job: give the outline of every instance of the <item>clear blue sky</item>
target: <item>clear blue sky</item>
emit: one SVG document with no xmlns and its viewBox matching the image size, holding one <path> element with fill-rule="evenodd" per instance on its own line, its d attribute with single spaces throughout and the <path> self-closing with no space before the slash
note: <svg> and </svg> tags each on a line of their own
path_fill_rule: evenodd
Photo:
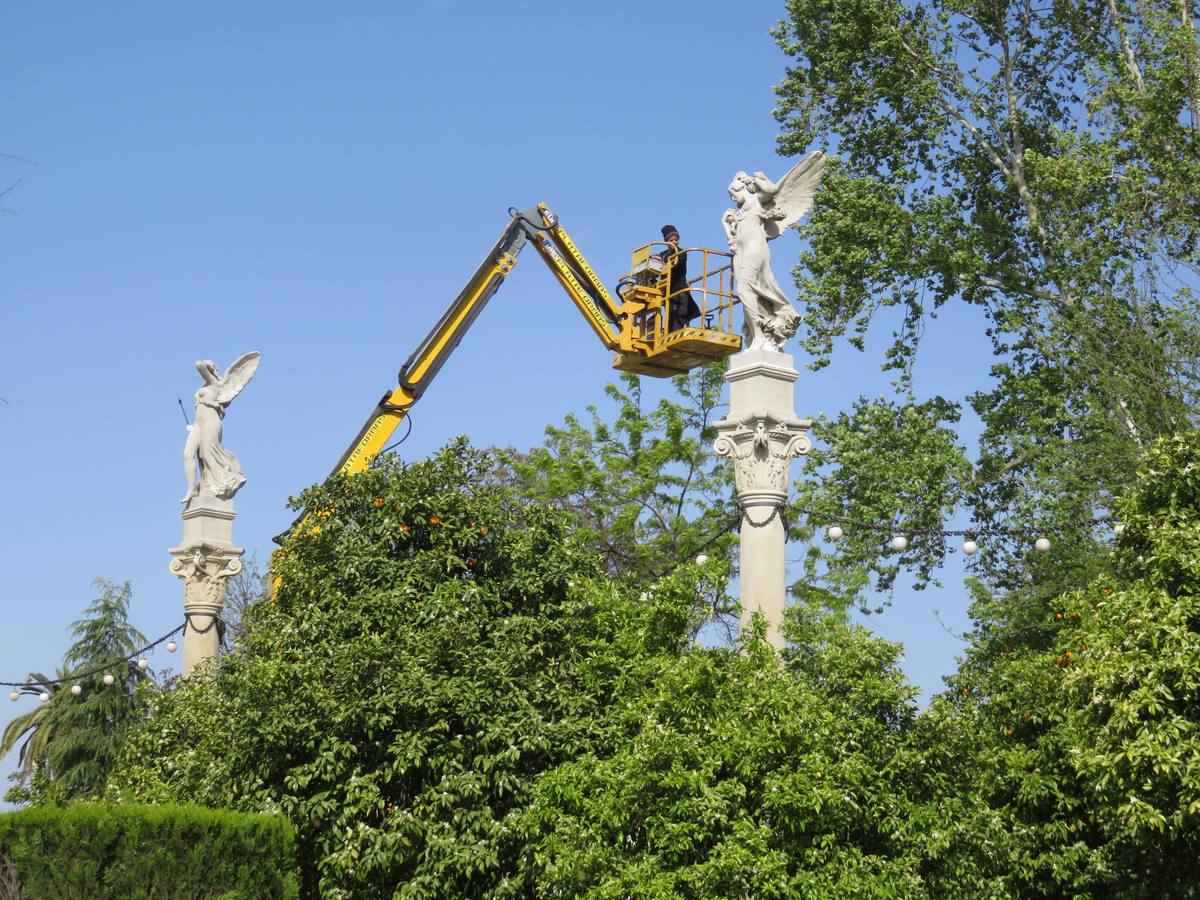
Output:
<svg viewBox="0 0 1200 900">
<path fill-rule="evenodd" d="M 0 112 L 3 151 L 35 162 L 0 161 L 0 188 L 24 179 L 1 203 L 15 213 L 0 216 L 0 396 L 0 471 L 5 493 L 0 528 L 0 680 L 55 667 L 97 575 L 134 582 L 133 620 L 152 638 L 181 622 L 182 596 L 165 551 L 181 537 L 183 420 L 176 399 L 190 408 L 199 357 L 226 363 L 252 348 L 262 353 L 260 372 L 230 410 L 224 437 L 250 478 L 236 500 L 235 539 L 264 559 L 289 518 L 285 498 L 326 474 L 405 359 L 502 229 L 508 207 L 547 201 L 608 284 L 626 270 L 630 248 L 656 238 L 664 221 L 679 225 L 686 244 L 720 247 L 726 183 L 738 168 L 784 171 L 774 149 L 773 93 L 787 65 L 767 31 L 784 12 L 782 2 L 548 4 L 443 2 L 22 4 L 6 10 Z M 547 425 L 602 399 L 602 387 L 614 377 L 608 356 L 533 254 L 527 255 L 416 409 L 404 456 L 422 457 L 461 433 L 478 445 L 535 446 Z M 874 621 L 879 632 L 906 643 L 906 670 L 928 696 L 962 647 L 934 620 L 935 607 L 953 628 L 966 627 L 960 572 L 949 572 L 942 592 L 900 593 L 892 610 Z M 920 393 L 959 396 L 985 374 L 986 351 L 978 321 L 949 312 L 930 325 L 916 380 Z M 799 413 L 836 412 L 858 394 L 887 393 L 889 380 L 877 370 L 886 327 L 862 356 L 844 349 L 832 367 L 797 382 Z M 799 244 L 793 233 L 774 243 L 777 272 L 785 283 Z M 160 651 L 154 667 L 179 663 Z M 34 700 L 0 707 L 11 715 Z"/>
</svg>

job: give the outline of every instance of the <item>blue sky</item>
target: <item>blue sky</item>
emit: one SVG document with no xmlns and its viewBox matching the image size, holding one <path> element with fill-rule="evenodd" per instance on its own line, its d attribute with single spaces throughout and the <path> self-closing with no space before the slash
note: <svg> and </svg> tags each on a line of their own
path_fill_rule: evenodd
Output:
<svg viewBox="0 0 1200 900">
<path fill-rule="evenodd" d="M 0 474 L 6 495 L 0 522 L 0 680 L 55 667 L 97 575 L 134 583 L 134 623 L 153 638 L 181 622 L 182 595 L 165 550 L 181 537 L 183 417 L 200 382 L 192 361 L 212 357 L 223 367 L 246 350 L 261 351 L 262 367 L 226 418 L 225 442 L 238 456 L 250 480 L 236 498 L 235 540 L 264 559 L 290 517 L 285 498 L 327 473 L 402 363 L 491 245 L 512 207 L 547 201 L 609 285 L 627 269 L 630 249 L 655 238 L 665 221 L 680 226 L 685 244 L 721 247 L 726 184 L 737 169 L 762 169 L 777 177 L 789 164 L 776 156 L 772 86 L 783 78 L 787 62 L 767 32 L 784 11 L 782 2 L 655 4 L 445 3 L 23 4 L 6 11 L 0 151 L 33 161 L 0 161 L 0 189 L 21 180 L 0 205 L 0 290 Z M 606 353 L 533 253 L 528 253 L 414 411 L 405 457 L 423 457 L 460 433 L 479 445 L 538 445 L 546 425 L 602 399 L 603 384 L 616 378 Z M 934 607 L 953 629 L 966 627 L 960 572 L 948 571 L 944 591 L 902 592 L 874 627 L 906 645 L 906 670 L 928 696 L 962 648 L 934 618 Z M 930 325 L 916 376 L 917 392 L 959 397 L 986 374 L 987 351 L 977 319 L 949 309 Z M 802 375 L 795 393 L 800 414 L 834 413 L 859 394 L 887 393 L 889 378 L 877 371 L 887 323 L 861 355 L 843 348 L 829 369 Z M 785 284 L 799 245 L 792 233 L 773 243 L 777 272 Z M 160 651 L 155 668 L 179 663 Z"/>
</svg>

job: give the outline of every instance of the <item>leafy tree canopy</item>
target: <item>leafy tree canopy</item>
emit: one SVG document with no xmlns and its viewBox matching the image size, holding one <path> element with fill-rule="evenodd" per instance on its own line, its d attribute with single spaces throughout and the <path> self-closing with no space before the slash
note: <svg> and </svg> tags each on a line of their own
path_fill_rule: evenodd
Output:
<svg viewBox="0 0 1200 900">
<path fill-rule="evenodd" d="M 811 859 L 823 869 L 809 884 L 825 884 L 842 863 L 853 864 L 864 884 L 911 878 L 912 846 L 891 834 L 907 802 L 887 799 L 892 782 L 909 782 L 914 773 L 899 757 L 911 721 L 910 692 L 892 667 L 895 648 L 855 631 L 846 652 L 814 626 L 796 631 L 799 648 L 786 668 L 761 646 L 744 657 L 726 649 L 700 650 L 689 639 L 703 613 L 696 601 L 728 574 L 716 563 L 685 563 L 648 586 L 621 584 L 565 512 L 530 502 L 495 480 L 494 460 L 458 442 L 428 461 L 405 465 L 388 460 L 364 475 L 336 479 L 304 493 L 296 503 L 315 512 L 277 563 L 282 582 L 274 603 L 251 604 L 246 629 L 218 671 L 157 695 L 109 781 L 110 798 L 160 802 L 188 797 L 206 804 L 284 813 L 298 826 L 310 889 L 326 896 L 560 896 L 576 859 L 596 859 L 595 885 L 628 885 L 634 867 L 692 867 L 679 881 L 696 896 L 722 897 L 731 884 L 792 884 Z M 771 847 L 773 871 L 760 877 L 751 850 Z M 738 852 L 705 871 L 701 856 L 725 847 Z M 623 819 L 603 819 L 626 799 L 638 801 Z M 708 808 L 723 815 L 697 819 Z"/>
<path fill-rule="evenodd" d="M 28 800 L 66 800 L 100 793 L 129 726 L 141 708 L 135 687 L 152 676 L 148 670 L 140 670 L 128 657 L 147 641 L 127 620 L 132 593 L 130 584 L 98 579 L 93 583 L 99 592 L 80 619 L 72 624 L 73 641 L 54 680 L 39 674 L 32 675 L 32 684 L 50 694 L 50 700 L 13 719 L 6 728 L 0 746 L 0 756 L 20 744 L 20 769 L 14 777 L 19 783 L 6 797 L 12 802 Z M 114 683 L 108 686 L 102 681 L 105 674 L 113 675 Z M 78 684 L 82 692 L 75 696 L 69 687 Z"/>
<path fill-rule="evenodd" d="M 975 611 L 981 625 L 952 689 L 923 716 L 934 769 L 957 789 L 946 815 L 938 873 L 960 887 L 990 885 L 1003 895 L 1155 898 L 1195 896 L 1200 835 L 1200 625 L 1196 614 L 1200 576 L 1200 435 L 1189 433 L 1159 440 L 1145 455 L 1136 486 L 1114 506 L 1122 529 L 1110 568 L 1081 588 L 1025 605 L 1020 622 L 991 611 L 997 599 L 980 589 Z"/>
<path fill-rule="evenodd" d="M 876 522 L 876 530 L 850 529 L 838 554 L 820 560 L 838 593 L 889 587 L 899 565 L 925 583 L 945 552 L 937 526 L 956 508 L 969 508 L 981 551 L 970 565 L 993 587 L 1008 590 L 1043 583 L 1049 590 L 1086 583 L 1103 548 L 1109 504 L 1133 476 L 1142 447 L 1195 421 L 1197 408 L 1197 184 L 1200 178 L 1200 53 L 1194 29 L 1194 2 L 1110 0 L 1092 4 L 926 0 L 791 0 L 775 36 L 793 63 L 779 86 L 780 151 L 788 155 L 827 145 L 832 157 L 811 218 L 801 229 L 809 241 L 796 272 L 805 314 L 804 345 L 819 366 L 827 362 L 839 336 L 859 347 L 881 313 L 894 310 L 894 342 L 884 355 L 883 367 L 896 372 L 899 403 L 865 400 L 827 425 L 830 453 L 809 460 L 816 479 L 801 486 L 800 504 L 831 520 Z M 991 381 L 965 397 L 921 399 L 911 378 L 926 328 L 946 303 L 966 303 L 980 310 L 994 349 Z M 1027 549 L 1038 533 L 1080 553 L 1039 570 Z M 954 425 L 967 407 L 982 421 L 982 434 L 973 453 L 953 439 Z M 903 555 L 886 550 L 876 536 L 890 522 L 913 537 Z M 876 476 L 885 458 L 890 482 Z"/>
</svg>

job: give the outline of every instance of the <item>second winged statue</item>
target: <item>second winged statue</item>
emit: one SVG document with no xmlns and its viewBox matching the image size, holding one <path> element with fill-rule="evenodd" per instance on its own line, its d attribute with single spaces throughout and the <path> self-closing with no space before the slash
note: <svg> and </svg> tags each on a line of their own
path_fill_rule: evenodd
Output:
<svg viewBox="0 0 1200 900">
<path fill-rule="evenodd" d="M 736 174 L 727 191 L 738 206 L 725 212 L 723 224 L 733 256 L 733 267 L 738 298 L 743 307 L 745 344 L 747 350 L 764 349 L 781 350 L 785 342 L 796 333 L 800 323 L 800 316 L 782 291 L 773 273 L 768 243 L 801 218 L 811 207 L 822 176 L 825 158 L 823 151 L 814 151 L 794 166 L 776 183 L 760 171 L 750 175 L 742 170 Z"/>
<path fill-rule="evenodd" d="M 259 364 L 259 353 L 252 352 L 243 355 L 228 366 L 223 377 L 212 360 L 200 360 L 195 364 L 205 383 L 195 394 L 195 422 L 190 427 L 184 450 L 184 466 L 188 489 L 182 501 L 185 505 L 199 495 L 206 494 L 222 500 L 230 500 L 246 480 L 237 459 L 222 443 L 222 421 L 227 407 L 251 379 Z"/>
</svg>

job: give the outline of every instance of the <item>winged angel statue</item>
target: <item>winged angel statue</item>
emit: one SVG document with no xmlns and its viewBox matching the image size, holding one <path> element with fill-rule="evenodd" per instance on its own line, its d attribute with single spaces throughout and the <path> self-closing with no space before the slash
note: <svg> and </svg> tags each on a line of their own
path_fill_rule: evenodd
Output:
<svg viewBox="0 0 1200 900">
<path fill-rule="evenodd" d="M 742 170 L 736 174 L 728 189 L 738 208 L 725 211 L 723 223 L 733 257 L 733 265 L 738 297 L 743 306 L 746 349 L 780 349 L 799 327 L 800 317 L 780 287 L 772 271 L 768 241 L 777 237 L 809 210 L 822 176 L 825 158 L 823 151 L 814 151 L 793 167 L 775 184 L 760 171 L 750 175 Z"/>
<path fill-rule="evenodd" d="M 241 356 L 227 367 L 224 376 L 219 376 L 216 364 L 210 360 L 200 360 L 195 364 L 205 383 L 195 394 L 195 422 L 190 428 L 184 451 L 184 467 L 188 491 L 181 502 L 185 504 L 202 493 L 224 500 L 230 500 L 246 481 L 236 457 L 222 445 L 222 422 L 226 409 L 251 379 L 259 365 L 260 353 L 251 352 Z M 199 478 L 197 482 L 197 465 L 199 469 Z"/>
</svg>

